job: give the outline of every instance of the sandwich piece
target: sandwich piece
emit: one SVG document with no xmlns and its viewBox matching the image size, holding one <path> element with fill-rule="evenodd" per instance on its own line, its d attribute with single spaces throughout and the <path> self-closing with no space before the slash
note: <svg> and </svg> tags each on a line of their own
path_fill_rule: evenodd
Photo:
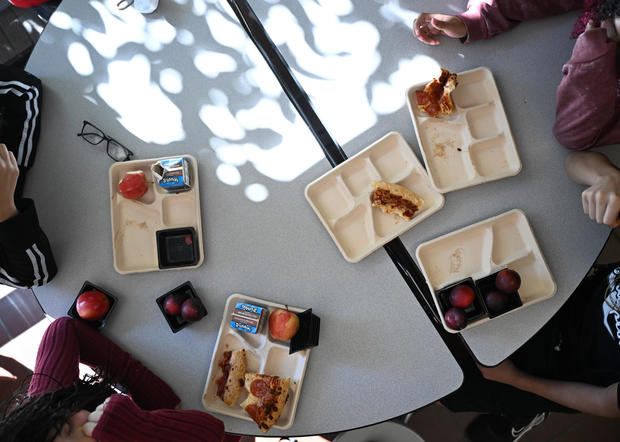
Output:
<svg viewBox="0 0 620 442">
<path fill-rule="evenodd" d="M 245 388 L 248 393 L 247 399 L 241 403 L 241 406 L 258 425 L 261 430 L 265 433 L 273 426 L 281 414 L 287 400 L 290 386 L 291 378 L 283 378 L 261 374 L 251 373 L 246 373 L 245 378 Z"/>
<path fill-rule="evenodd" d="M 439 79 L 434 79 L 428 84 L 423 91 L 416 91 L 416 96 L 418 104 L 418 109 L 425 112 L 430 116 L 435 117 L 439 114 L 451 114 L 454 110 L 454 105 L 450 94 L 457 87 L 457 75 L 442 68 Z"/>
<path fill-rule="evenodd" d="M 223 373 L 221 377 L 215 381 L 217 386 L 217 396 L 221 398 L 227 405 L 232 406 L 235 404 L 244 386 L 244 378 L 246 370 L 246 358 L 245 349 L 233 351 L 224 351 L 222 359 L 219 364 Z"/>
<path fill-rule="evenodd" d="M 414 217 L 425 201 L 421 197 L 410 190 L 400 185 L 381 181 L 374 181 L 372 184 L 375 188 L 372 195 L 372 206 L 380 208 L 384 213 L 391 214 L 395 214 L 409 221 Z"/>
</svg>

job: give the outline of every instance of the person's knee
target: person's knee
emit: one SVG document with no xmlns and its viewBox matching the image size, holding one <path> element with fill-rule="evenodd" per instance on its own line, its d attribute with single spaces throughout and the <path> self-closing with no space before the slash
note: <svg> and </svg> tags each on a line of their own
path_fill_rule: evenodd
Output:
<svg viewBox="0 0 620 442">
<path fill-rule="evenodd" d="M 55 319 L 49 327 L 50 331 L 59 331 L 64 330 L 72 326 L 74 319 L 67 316 L 63 317 L 62 317 Z"/>
</svg>

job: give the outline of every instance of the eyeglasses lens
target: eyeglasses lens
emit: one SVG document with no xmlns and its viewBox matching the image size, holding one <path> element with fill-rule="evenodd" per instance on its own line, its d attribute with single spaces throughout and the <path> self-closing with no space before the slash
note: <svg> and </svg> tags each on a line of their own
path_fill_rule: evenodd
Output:
<svg viewBox="0 0 620 442">
<path fill-rule="evenodd" d="M 111 138 L 108 142 L 107 152 L 109 156 L 116 161 L 125 161 L 129 159 L 131 155 L 129 151 L 123 146 L 118 143 Z"/>
<path fill-rule="evenodd" d="M 90 124 L 86 123 L 82 129 L 81 135 L 85 140 L 91 144 L 95 145 L 99 143 L 104 140 L 105 136 L 100 130 Z"/>
</svg>

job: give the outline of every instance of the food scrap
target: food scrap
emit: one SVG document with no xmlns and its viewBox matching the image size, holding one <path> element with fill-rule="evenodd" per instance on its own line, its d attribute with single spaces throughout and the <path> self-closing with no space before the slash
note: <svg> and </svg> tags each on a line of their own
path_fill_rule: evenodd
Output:
<svg viewBox="0 0 620 442">
<path fill-rule="evenodd" d="M 265 433 L 275 424 L 281 414 L 287 400 L 290 386 L 291 379 L 253 373 L 245 373 L 245 388 L 248 393 L 247 399 L 241 403 L 241 406 L 258 425 L 261 430 Z"/>
<path fill-rule="evenodd" d="M 222 369 L 222 376 L 215 381 L 217 386 L 217 396 L 221 398 L 228 406 L 233 406 L 236 402 L 243 388 L 246 369 L 246 358 L 245 349 L 233 351 L 225 351 L 218 366 Z"/>
<path fill-rule="evenodd" d="M 457 85 L 457 75 L 447 70 L 442 68 L 439 79 L 434 78 L 431 82 L 427 84 L 423 91 L 416 91 L 416 96 L 418 105 L 418 109 L 426 113 L 432 117 L 436 117 L 440 114 L 450 115 L 454 110 L 454 105 L 450 95 Z"/>
<path fill-rule="evenodd" d="M 424 200 L 418 195 L 403 186 L 397 184 L 380 181 L 374 181 L 372 184 L 375 188 L 372 194 L 372 206 L 380 208 L 384 213 L 391 214 L 395 214 L 409 221 L 414 217 L 424 203 Z"/>
</svg>

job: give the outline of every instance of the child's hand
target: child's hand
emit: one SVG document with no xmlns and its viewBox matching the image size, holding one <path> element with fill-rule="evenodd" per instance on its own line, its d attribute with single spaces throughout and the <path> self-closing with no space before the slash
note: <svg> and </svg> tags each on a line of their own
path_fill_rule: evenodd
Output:
<svg viewBox="0 0 620 442">
<path fill-rule="evenodd" d="M 421 13 L 414 22 L 413 27 L 413 32 L 417 39 L 427 44 L 436 45 L 440 43 L 434 36 L 444 35 L 451 38 L 464 38 L 467 34 L 467 30 L 462 20 L 456 16 L 451 15 L 437 14 Z"/>
<path fill-rule="evenodd" d="M 12 152 L 9 151 L 4 144 L 0 143 L 0 223 L 18 214 L 18 212 L 14 202 L 14 194 L 17 182 L 19 171 L 16 160 Z"/>
<path fill-rule="evenodd" d="M 597 182 L 582 192 L 582 201 L 584 212 L 593 220 L 597 222 L 608 226 L 614 228 L 620 225 L 620 171 L 614 174 L 601 176 Z"/>
</svg>

